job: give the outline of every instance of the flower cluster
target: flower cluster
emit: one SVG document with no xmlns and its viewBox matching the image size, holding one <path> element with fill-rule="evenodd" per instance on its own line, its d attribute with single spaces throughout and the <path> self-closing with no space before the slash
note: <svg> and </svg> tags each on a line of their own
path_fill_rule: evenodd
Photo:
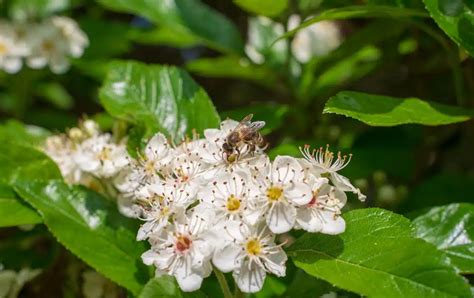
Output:
<svg viewBox="0 0 474 298">
<path fill-rule="evenodd" d="M 22 67 L 24 59 L 29 67 L 36 69 L 42 68 L 48 65 L 52 72 L 59 74 L 67 71 L 70 65 L 69 58 L 82 56 L 85 47 L 87 47 L 89 42 L 87 37 L 75 21 L 67 17 L 54 16 L 37 23 L 14 23 L 0 20 L 0 68 L 9 73 L 17 73 Z"/>
<path fill-rule="evenodd" d="M 187 139 L 177 145 L 170 144 L 161 132 L 151 138 L 136 160 L 128 156 L 123 145 L 112 143 L 110 134 L 100 134 L 92 121 L 84 121 L 80 128 L 71 129 L 67 136 L 52 137 L 47 141 L 46 151 L 58 164 L 69 181 L 80 182 L 84 172 L 99 177 L 111 178 L 120 195 L 119 203 L 121 211 L 144 221 L 137 234 L 137 240 L 147 240 L 152 247 L 142 255 L 143 263 L 156 266 L 156 275 L 173 275 L 183 291 L 193 291 L 199 289 L 203 279 L 210 275 L 213 265 L 223 272 L 231 272 L 240 290 L 249 293 L 261 290 L 267 273 L 285 276 L 287 257 L 281 244 L 276 243 L 276 236 L 294 229 L 337 235 L 345 230 L 345 223 L 341 216 L 341 209 L 346 203 L 346 192 L 354 192 L 363 200 L 363 195 L 344 177 L 337 173 L 350 162 L 350 157 L 335 155 L 327 149 L 310 150 L 308 146 L 301 148 L 303 159 L 280 155 L 271 162 L 261 146 L 250 142 L 230 142 L 229 138 L 239 125 L 235 120 L 224 120 L 219 129 L 208 129 L 204 131 L 204 138 Z"/>
</svg>

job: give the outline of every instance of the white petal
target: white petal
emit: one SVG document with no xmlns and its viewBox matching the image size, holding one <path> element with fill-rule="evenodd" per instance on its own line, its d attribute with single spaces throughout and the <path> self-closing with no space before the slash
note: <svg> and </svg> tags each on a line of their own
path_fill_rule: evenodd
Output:
<svg viewBox="0 0 474 298">
<path fill-rule="evenodd" d="M 177 281 L 182 291 L 186 292 L 190 292 L 198 290 L 201 286 L 203 279 L 204 278 L 196 273 L 192 272 L 191 272 L 187 274 L 184 273 L 184 269 L 183 271 L 179 270 L 175 275 Z"/>
<path fill-rule="evenodd" d="M 358 195 L 359 200 L 364 201 L 367 197 L 361 193 L 360 190 L 352 185 L 349 179 L 335 172 L 331 172 L 331 180 L 336 188 L 342 191 L 347 191 L 352 192 Z"/>
<path fill-rule="evenodd" d="M 288 200 L 289 201 L 297 205 L 303 205 L 307 204 L 311 201 L 312 197 L 312 192 L 310 187 L 308 184 L 301 182 L 295 182 L 291 188 L 289 189 L 285 189 L 285 195 Z"/>
<path fill-rule="evenodd" d="M 295 223 L 296 217 L 296 211 L 295 207 L 287 204 L 280 203 L 276 203 L 267 215 L 266 221 L 269 228 L 272 232 L 278 234 L 287 232 L 292 229 Z"/>
<path fill-rule="evenodd" d="M 272 171 L 272 182 L 280 184 L 287 184 L 295 180 L 302 180 L 304 177 L 303 169 L 299 163 L 295 158 L 288 156 L 277 156 L 273 162 Z"/>
<path fill-rule="evenodd" d="M 157 133 L 150 139 L 146 146 L 145 150 L 145 154 L 147 158 L 153 160 L 157 157 L 163 157 L 163 155 L 167 153 L 168 148 L 168 144 L 166 138 L 163 134 L 159 133 Z"/>
<path fill-rule="evenodd" d="M 159 256 L 156 252 L 152 250 L 147 250 L 149 251 L 144 252 L 141 257 L 144 264 L 146 265 L 150 265 L 154 264 L 154 263 L 159 257 Z"/>
<path fill-rule="evenodd" d="M 322 223 L 318 216 L 315 216 L 315 214 L 313 214 L 313 210 L 310 208 L 302 207 L 297 209 L 297 218 L 296 220 L 299 226 L 306 231 L 313 233 L 322 231 Z"/>
<path fill-rule="evenodd" d="M 278 276 L 282 277 L 286 275 L 286 268 L 285 264 L 288 258 L 287 257 L 286 253 L 280 248 L 279 252 L 272 254 L 268 255 L 267 257 L 270 262 L 266 261 L 265 264 L 266 268 L 272 273 Z"/>
<path fill-rule="evenodd" d="M 240 290 L 245 293 L 255 293 L 261 290 L 266 276 L 265 270 L 254 263 L 253 262 L 251 267 L 247 262 L 244 262 L 238 271 L 234 271 L 233 276 Z"/>
<path fill-rule="evenodd" d="M 221 271 L 225 273 L 236 269 L 241 265 L 237 261 L 238 256 L 243 252 L 239 246 L 232 244 L 230 244 L 215 252 L 212 261 L 215 266 Z"/>
<path fill-rule="evenodd" d="M 3 66 L 6 72 L 11 73 L 16 73 L 20 70 L 22 66 L 22 62 L 21 58 L 17 57 L 8 57 L 10 58 L 6 58 L 3 63 Z"/>
<path fill-rule="evenodd" d="M 333 235 L 339 234 L 344 232 L 345 230 L 345 223 L 344 219 L 340 216 L 335 216 L 335 214 L 331 212 L 325 211 L 321 211 L 320 214 L 322 215 L 323 221 L 323 226 L 321 232 L 321 233 Z"/>
</svg>

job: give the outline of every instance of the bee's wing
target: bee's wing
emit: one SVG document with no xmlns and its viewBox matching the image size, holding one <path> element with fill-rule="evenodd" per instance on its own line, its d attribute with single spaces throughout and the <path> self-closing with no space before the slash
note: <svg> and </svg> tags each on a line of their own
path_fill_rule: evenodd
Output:
<svg viewBox="0 0 474 298">
<path fill-rule="evenodd" d="M 247 126 L 253 131 L 257 131 L 264 127 L 266 123 L 263 121 L 256 121 L 251 123 Z"/>
<path fill-rule="evenodd" d="M 251 120 L 253 116 L 253 114 L 248 114 L 250 115 L 245 116 L 238 124 L 233 130 L 233 131 L 237 131 L 241 128 L 244 127 L 248 127 L 253 124 L 252 123 Z"/>
</svg>

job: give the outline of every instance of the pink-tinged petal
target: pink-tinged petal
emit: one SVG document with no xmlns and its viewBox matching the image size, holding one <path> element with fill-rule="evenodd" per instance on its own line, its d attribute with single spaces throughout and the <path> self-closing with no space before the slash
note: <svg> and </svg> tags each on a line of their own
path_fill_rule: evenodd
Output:
<svg viewBox="0 0 474 298">
<path fill-rule="evenodd" d="M 254 263 L 250 267 L 247 262 L 244 262 L 238 271 L 234 271 L 233 276 L 237 285 L 242 292 L 247 293 L 255 293 L 261 290 L 266 276 L 265 270 Z"/>
<path fill-rule="evenodd" d="M 221 271 L 225 273 L 230 272 L 237 269 L 240 265 L 238 259 L 239 255 L 242 253 L 242 249 L 238 246 L 233 244 L 229 244 L 223 248 L 216 251 L 212 259 L 213 264 Z"/>
<path fill-rule="evenodd" d="M 288 200 L 289 201 L 294 204 L 300 206 L 308 204 L 311 201 L 312 197 L 312 193 L 311 188 L 308 184 L 301 182 L 296 182 L 291 186 L 293 187 L 285 189 L 285 195 Z"/>
<path fill-rule="evenodd" d="M 290 231 L 293 227 L 295 223 L 296 219 L 296 211 L 295 207 L 287 204 L 280 203 L 276 203 L 270 210 L 267 214 L 266 221 L 269 228 L 272 232 L 277 234 L 284 233 Z"/>
</svg>

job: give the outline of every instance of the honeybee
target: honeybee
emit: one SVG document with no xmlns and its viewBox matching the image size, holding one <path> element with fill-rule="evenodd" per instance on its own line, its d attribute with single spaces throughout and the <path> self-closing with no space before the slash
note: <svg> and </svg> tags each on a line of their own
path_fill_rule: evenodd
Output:
<svg viewBox="0 0 474 298">
<path fill-rule="evenodd" d="M 228 134 L 224 143 L 222 147 L 225 157 L 228 162 L 233 162 L 239 157 L 240 153 L 240 147 L 243 145 L 247 145 L 248 150 L 247 152 L 251 153 L 255 152 L 257 147 L 263 147 L 265 142 L 262 136 L 259 131 L 265 125 L 265 121 L 258 121 L 252 122 L 251 120 L 254 114 L 249 114 L 241 120 L 237 126 Z"/>
</svg>

